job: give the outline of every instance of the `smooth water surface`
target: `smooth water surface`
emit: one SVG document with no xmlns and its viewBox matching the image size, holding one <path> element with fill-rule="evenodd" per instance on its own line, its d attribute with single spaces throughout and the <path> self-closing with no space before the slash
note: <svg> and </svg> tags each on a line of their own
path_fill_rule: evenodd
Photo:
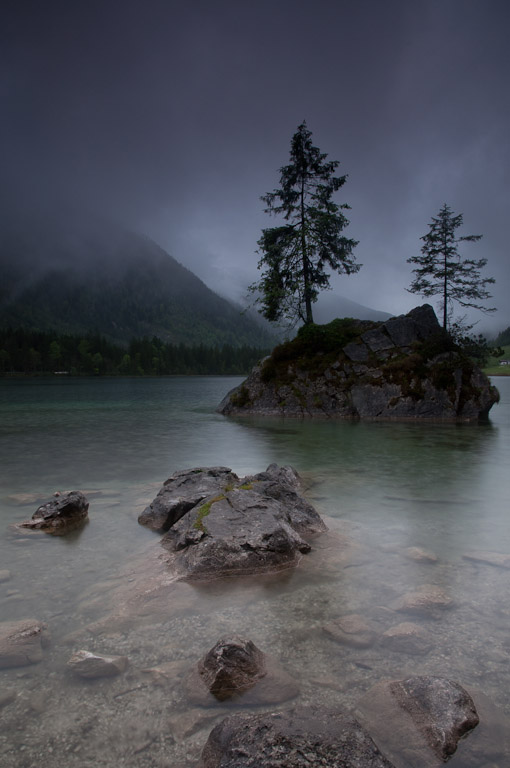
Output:
<svg viewBox="0 0 510 768">
<path fill-rule="evenodd" d="M 216 404 L 241 379 L 209 376 L 151 379 L 60 379 L 0 381 L 0 570 L 9 569 L 11 579 L 0 585 L 0 620 L 35 617 L 48 623 L 53 641 L 39 664 L 0 671 L 1 690 L 18 695 L 1 709 L 0 764 L 6 768 L 74 766 L 193 766 L 214 723 L 225 714 L 225 708 L 199 709 L 187 700 L 184 681 L 190 668 L 223 635 L 235 632 L 247 635 L 300 682 L 300 702 L 350 708 L 378 680 L 426 673 L 446 676 L 485 693 L 510 715 L 509 622 L 508 594 L 510 570 L 464 558 L 473 549 L 510 554 L 510 379 L 496 379 L 502 398 L 484 425 L 324 422 L 270 419 L 229 420 L 215 413 Z M 172 472 L 186 467 L 224 465 L 241 475 L 260 471 L 273 462 L 293 465 L 304 478 L 308 496 L 335 533 L 346 537 L 351 555 L 348 559 L 324 537 L 295 571 L 259 579 L 232 579 L 206 587 L 182 585 L 164 605 L 155 600 L 130 622 L 101 623 L 136 581 L 136 570 L 158 546 L 158 536 L 137 525 L 137 516 Z M 431 651 L 422 655 L 396 653 L 379 642 L 364 650 L 335 643 L 322 629 L 327 622 L 353 612 L 372 622 L 378 635 L 403 621 L 417 622 L 431 637 Z M 90 522 L 80 531 L 61 538 L 12 532 L 8 524 L 27 518 L 55 491 L 82 489 L 90 499 Z M 85 681 L 72 677 L 65 665 L 71 653 L 81 649 L 129 656 L 129 672 L 112 680 Z M 452 598 L 455 607 L 435 619 L 397 614 L 391 607 L 398 598 L 426 584 L 438 586 Z M 437 563 L 421 563 L 407 557 L 409 547 L 420 547 L 437 555 Z M 462 768 L 461 749 L 449 764 Z M 502 768 L 494 755 L 490 764 Z"/>
</svg>

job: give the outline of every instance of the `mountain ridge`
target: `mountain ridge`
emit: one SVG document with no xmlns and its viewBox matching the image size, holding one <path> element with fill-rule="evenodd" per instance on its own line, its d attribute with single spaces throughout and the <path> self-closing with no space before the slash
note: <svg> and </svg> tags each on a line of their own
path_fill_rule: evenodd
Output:
<svg viewBox="0 0 510 768">
<path fill-rule="evenodd" d="M 110 340 L 125 343 L 134 337 L 156 336 L 169 343 L 202 344 L 210 346 L 221 344 L 269 346 L 275 343 L 275 337 L 254 319 L 207 287 L 200 279 L 149 238 L 132 232 L 119 232 L 103 227 L 77 234 L 71 231 L 49 232 L 32 232 L 27 236 L 4 237 L 0 247 L 0 326 L 66 333 L 98 332 Z"/>
</svg>

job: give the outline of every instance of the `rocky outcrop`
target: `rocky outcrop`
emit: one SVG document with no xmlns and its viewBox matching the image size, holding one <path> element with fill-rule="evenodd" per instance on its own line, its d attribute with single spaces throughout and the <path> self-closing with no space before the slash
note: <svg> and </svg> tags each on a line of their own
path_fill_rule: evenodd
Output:
<svg viewBox="0 0 510 768">
<path fill-rule="evenodd" d="M 39 662 L 43 657 L 43 649 L 49 640 L 46 624 L 34 619 L 0 622 L 0 668 L 24 666 Z"/>
<path fill-rule="evenodd" d="M 92 679 L 116 676 L 125 671 L 128 665 L 128 658 L 125 656 L 104 656 L 92 653 L 85 650 L 79 650 L 73 654 L 67 663 L 68 668 L 75 674 L 86 679 Z"/>
<path fill-rule="evenodd" d="M 307 765 L 328 768 L 393 768 L 392 764 L 382 754 L 370 736 L 359 722 L 349 714 L 308 708 L 297 708 L 288 713 L 278 712 L 246 716 L 235 715 L 227 718 L 212 730 L 202 754 L 200 768 L 275 768 L 294 768 Z"/>
<path fill-rule="evenodd" d="M 57 535 L 62 535 L 81 526 L 87 521 L 89 504 L 84 494 L 78 491 L 72 491 L 56 497 L 37 509 L 30 520 L 18 524 L 19 528 L 38 530 Z"/>
<path fill-rule="evenodd" d="M 299 477 L 293 468 L 270 465 L 265 472 L 239 479 L 229 468 L 199 468 L 177 473 L 166 482 L 156 498 L 139 517 L 139 522 L 159 531 L 168 530 L 161 541 L 168 554 L 168 564 L 180 578 L 208 579 L 219 576 L 249 573 L 277 571 L 297 564 L 302 554 L 310 551 L 309 536 L 327 530 L 316 510 L 299 494 Z"/>
<path fill-rule="evenodd" d="M 295 339 L 276 348 L 271 355 L 254 368 L 246 380 L 226 395 L 217 410 L 226 415 L 246 415 L 250 414 L 353 419 L 414 419 L 474 421 L 486 418 L 492 405 L 499 400 L 499 394 L 487 378 L 442 330 L 431 305 L 422 305 L 404 316 L 394 317 L 380 325 L 364 321 L 335 321 L 327 326 L 303 327 Z"/>
<path fill-rule="evenodd" d="M 194 703 L 204 706 L 211 706 L 211 701 L 239 703 L 240 698 L 243 705 L 266 705 L 280 703 L 297 695 L 299 691 L 297 684 L 273 659 L 264 653 L 250 640 L 237 636 L 220 639 L 197 665 L 189 677 L 187 683 L 188 696 Z"/>
</svg>

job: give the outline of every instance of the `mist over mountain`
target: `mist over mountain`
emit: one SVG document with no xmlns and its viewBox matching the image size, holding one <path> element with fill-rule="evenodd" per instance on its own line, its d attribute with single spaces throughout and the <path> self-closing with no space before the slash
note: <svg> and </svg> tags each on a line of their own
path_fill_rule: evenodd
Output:
<svg viewBox="0 0 510 768">
<path fill-rule="evenodd" d="M 18 224 L 4 229 L 0 238 L 0 327 L 19 327 L 43 331 L 79 334 L 97 332 L 115 342 L 125 342 L 134 337 L 155 336 L 172 343 L 215 345 L 219 344 L 271 346 L 276 340 L 261 323 L 209 289 L 203 282 L 150 239 L 97 220 L 84 222 L 66 218 L 64 222 L 39 221 L 23 228 Z"/>
<path fill-rule="evenodd" d="M 325 291 L 319 296 L 318 300 L 313 309 L 314 320 L 319 324 L 325 324 L 330 322 L 336 318 L 350 317 L 362 320 L 371 320 L 383 322 L 391 317 L 390 313 L 371 308 L 330 291 Z"/>
</svg>

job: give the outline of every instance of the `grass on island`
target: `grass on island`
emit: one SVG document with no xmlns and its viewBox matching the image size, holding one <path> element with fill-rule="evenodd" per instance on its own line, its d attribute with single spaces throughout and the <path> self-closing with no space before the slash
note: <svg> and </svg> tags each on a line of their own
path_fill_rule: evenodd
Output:
<svg viewBox="0 0 510 768">
<path fill-rule="evenodd" d="M 499 358 L 489 358 L 487 366 L 482 369 L 484 373 L 489 376 L 510 376 L 510 365 L 501 365 L 500 360 L 510 360 L 510 345 L 501 347 L 504 351 L 503 355 Z"/>
</svg>

